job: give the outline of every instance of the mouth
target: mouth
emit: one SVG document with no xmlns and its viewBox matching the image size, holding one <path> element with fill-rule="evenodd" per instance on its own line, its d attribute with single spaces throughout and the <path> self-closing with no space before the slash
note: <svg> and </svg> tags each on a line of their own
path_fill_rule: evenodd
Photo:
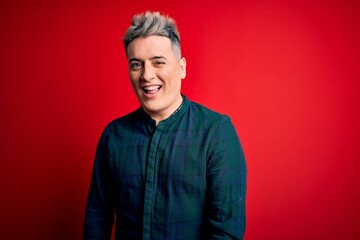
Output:
<svg viewBox="0 0 360 240">
<path fill-rule="evenodd" d="M 142 87 L 143 92 L 145 92 L 147 94 L 154 94 L 158 92 L 161 88 L 163 86 L 159 85 L 150 85 L 152 86 L 148 86 Z"/>
</svg>

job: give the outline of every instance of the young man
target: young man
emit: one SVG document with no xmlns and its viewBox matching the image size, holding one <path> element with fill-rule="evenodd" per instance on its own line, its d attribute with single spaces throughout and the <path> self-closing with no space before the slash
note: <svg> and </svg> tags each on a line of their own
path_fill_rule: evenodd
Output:
<svg viewBox="0 0 360 240">
<path fill-rule="evenodd" d="M 141 105 L 139 109 L 110 123 L 105 129 L 98 144 L 87 203 L 84 230 L 84 239 L 110 239 L 115 214 L 116 218 L 116 239 L 239 239 L 243 239 L 245 224 L 246 166 L 244 155 L 236 132 L 229 117 L 219 114 L 191 101 L 181 93 L 181 81 L 186 77 L 186 60 L 181 56 L 180 39 L 174 20 L 157 12 L 135 15 L 131 25 L 125 34 L 124 43 L 127 56 L 131 83 Z"/>
</svg>

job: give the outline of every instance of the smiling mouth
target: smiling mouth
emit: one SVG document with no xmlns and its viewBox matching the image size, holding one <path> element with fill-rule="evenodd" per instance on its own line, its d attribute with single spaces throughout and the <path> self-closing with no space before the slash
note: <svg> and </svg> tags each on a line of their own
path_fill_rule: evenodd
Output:
<svg viewBox="0 0 360 240">
<path fill-rule="evenodd" d="M 159 85 L 155 85 L 153 86 L 147 86 L 142 88 L 143 91 L 147 94 L 154 94 L 160 90 L 161 86 Z"/>
</svg>

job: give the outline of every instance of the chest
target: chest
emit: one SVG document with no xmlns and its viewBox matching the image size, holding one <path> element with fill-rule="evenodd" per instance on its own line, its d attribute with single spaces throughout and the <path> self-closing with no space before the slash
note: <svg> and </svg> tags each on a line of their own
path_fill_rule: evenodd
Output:
<svg viewBox="0 0 360 240">
<path fill-rule="evenodd" d="M 113 176 L 118 188 L 125 190 L 130 189 L 142 191 L 147 181 L 151 181 L 163 191 L 168 192 L 176 192 L 199 191 L 205 187 L 207 152 L 210 141 L 210 136 L 207 132 L 194 130 L 178 130 L 170 130 L 156 131 L 151 135 L 145 135 L 141 133 L 135 133 L 131 135 L 118 137 L 109 148 L 110 162 Z"/>
</svg>

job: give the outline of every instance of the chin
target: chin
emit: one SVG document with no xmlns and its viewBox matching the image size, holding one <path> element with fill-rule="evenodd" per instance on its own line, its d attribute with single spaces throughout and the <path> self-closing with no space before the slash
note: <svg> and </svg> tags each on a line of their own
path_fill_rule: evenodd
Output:
<svg viewBox="0 0 360 240">
<path fill-rule="evenodd" d="M 142 105 L 145 111 L 150 113 L 154 113 L 159 112 L 161 108 L 158 106 L 145 105 L 147 104 L 143 105 Z"/>
<path fill-rule="evenodd" d="M 152 101 L 141 101 L 141 104 L 144 109 L 148 111 L 157 111 L 155 110 L 159 109 L 159 105 Z"/>
</svg>

